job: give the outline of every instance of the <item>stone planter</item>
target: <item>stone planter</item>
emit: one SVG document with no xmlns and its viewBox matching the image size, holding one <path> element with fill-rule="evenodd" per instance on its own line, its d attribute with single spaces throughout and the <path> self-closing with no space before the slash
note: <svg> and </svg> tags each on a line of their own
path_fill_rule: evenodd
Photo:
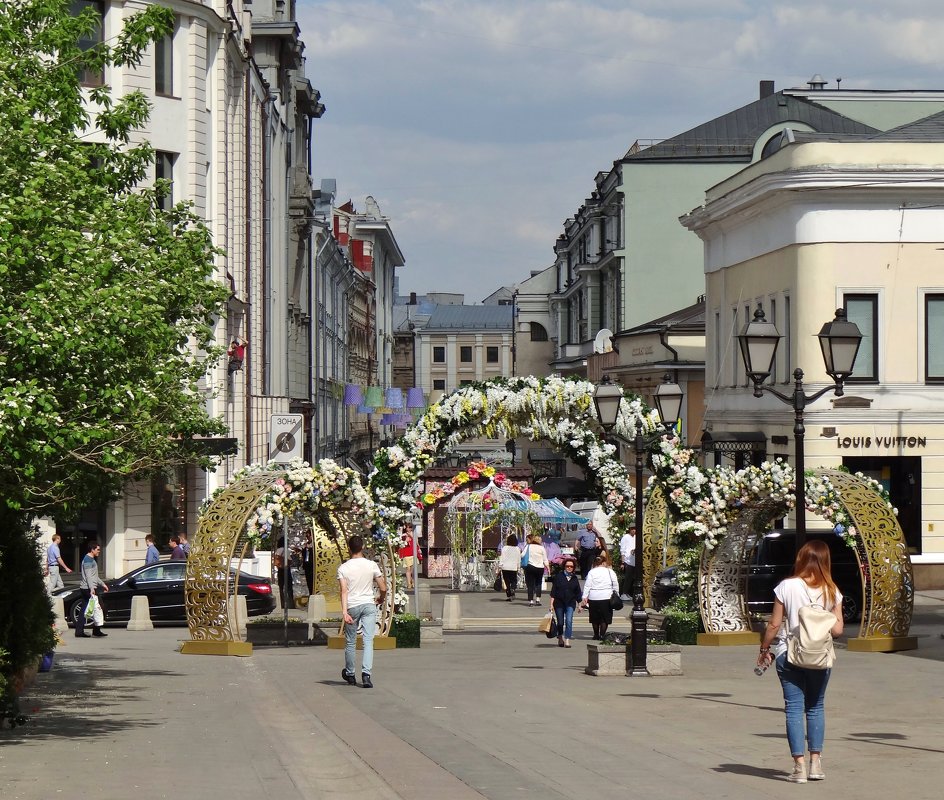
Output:
<svg viewBox="0 0 944 800">
<path fill-rule="evenodd" d="M 588 665 L 585 670 L 586 674 L 597 676 L 616 676 L 625 677 L 630 665 L 629 649 L 624 645 L 612 645 L 588 644 Z"/>
<path fill-rule="evenodd" d="M 650 644 L 647 649 L 646 667 L 650 676 L 679 676 L 683 675 L 681 660 L 682 651 L 680 647 L 670 644 L 654 645 Z M 631 670 L 632 662 L 632 655 L 630 650 L 627 655 L 627 668 Z"/>
<path fill-rule="evenodd" d="M 284 645 L 286 641 L 285 626 L 283 622 L 266 622 L 262 623 L 250 623 L 246 625 L 246 641 L 255 646 L 277 646 Z M 288 645 L 327 645 L 328 634 L 315 624 L 311 624 L 312 633 L 309 637 L 309 622 L 291 621 L 287 624 L 288 638 Z"/>
<path fill-rule="evenodd" d="M 421 619 L 420 624 L 420 648 L 439 647 L 444 646 L 443 625 L 442 620 L 431 620 Z"/>
</svg>

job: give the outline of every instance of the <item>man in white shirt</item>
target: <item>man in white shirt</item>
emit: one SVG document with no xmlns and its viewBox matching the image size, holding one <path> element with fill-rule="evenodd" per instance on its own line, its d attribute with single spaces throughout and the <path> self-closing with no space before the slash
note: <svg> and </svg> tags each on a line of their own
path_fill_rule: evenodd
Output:
<svg viewBox="0 0 944 800">
<path fill-rule="evenodd" d="M 623 568 L 623 587 L 622 600 L 632 600 L 632 594 L 635 569 L 636 541 L 636 530 L 633 526 L 620 539 L 619 546 Z"/>
<path fill-rule="evenodd" d="M 350 558 L 340 566 L 337 573 L 340 586 L 341 609 L 345 626 L 345 665 L 341 676 L 349 685 L 356 685 L 355 666 L 357 631 L 360 625 L 363 635 L 362 674 L 362 688 L 373 688 L 371 676 L 373 655 L 373 639 L 376 632 L 377 606 L 384 602 L 387 589 L 385 581 L 377 563 L 363 555 L 364 538 L 356 534 L 349 539 Z M 379 590 L 379 597 L 374 597 L 374 586 Z"/>
</svg>

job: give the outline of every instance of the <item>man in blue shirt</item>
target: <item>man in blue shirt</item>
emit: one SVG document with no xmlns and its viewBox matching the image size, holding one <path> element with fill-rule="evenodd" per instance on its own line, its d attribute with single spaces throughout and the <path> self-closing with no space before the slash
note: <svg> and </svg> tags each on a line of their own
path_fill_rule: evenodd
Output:
<svg viewBox="0 0 944 800">
<path fill-rule="evenodd" d="M 154 536 L 151 534 L 146 535 L 147 549 L 145 559 L 145 565 L 150 565 L 156 563 L 160 560 L 160 554 L 155 544 Z"/>
<path fill-rule="evenodd" d="M 596 533 L 591 519 L 586 524 L 586 530 L 580 534 L 576 542 L 576 550 L 580 565 L 581 575 L 585 580 L 593 565 L 593 561 L 596 555 Z"/>
<path fill-rule="evenodd" d="M 67 574 L 73 571 L 67 567 L 61 556 L 59 545 L 61 539 L 60 534 L 53 534 L 51 543 L 47 549 L 46 557 L 47 565 L 47 588 L 50 594 L 57 589 L 65 588 L 60 573 L 60 569 L 64 569 Z"/>
</svg>

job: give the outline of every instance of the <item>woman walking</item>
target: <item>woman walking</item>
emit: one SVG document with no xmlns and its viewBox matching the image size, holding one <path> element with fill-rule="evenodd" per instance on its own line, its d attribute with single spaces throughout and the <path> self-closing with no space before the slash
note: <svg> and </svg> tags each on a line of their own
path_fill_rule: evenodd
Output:
<svg viewBox="0 0 944 800">
<path fill-rule="evenodd" d="M 618 592 L 618 580 L 616 574 L 606 563 L 606 556 L 601 554 L 594 559 L 593 566 L 587 575 L 582 594 L 582 607 L 589 607 L 589 616 L 593 631 L 593 640 L 602 640 L 609 626 L 612 622 L 613 610 L 610 604 L 610 599 L 613 592 Z"/>
<path fill-rule="evenodd" d="M 787 636 L 798 634 L 799 608 L 816 604 L 831 612 L 837 620 L 831 631 L 833 638 L 843 633 L 842 597 L 831 575 L 831 558 L 827 545 L 819 540 L 810 540 L 797 553 L 793 575 L 780 583 L 774 590 L 775 598 L 773 611 L 761 644 L 757 664 L 765 668 L 775 661 L 784 696 L 787 737 L 794 763 L 789 780 L 796 783 L 825 779 L 821 757 L 825 733 L 824 697 L 831 670 L 805 669 L 791 665 L 787 659 Z M 810 760 L 808 771 L 805 762 L 804 738 L 808 745 Z"/>
<path fill-rule="evenodd" d="M 526 585 L 528 594 L 529 606 L 540 606 L 543 580 L 545 570 L 548 566 L 548 558 L 540 535 L 533 534 L 528 537 L 528 542 L 522 554 L 522 562 L 527 558 L 527 563 L 524 568 Z"/>
<path fill-rule="evenodd" d="M 578 603 L 581 597 L 581 590 L 578 578 L 575 573 L 576 567 L 576 560 L 571 557 L 566 557 L 563 562 L 563 569 L 555 575 L 551 584 L 550 597 L 550 609 L 555 613 L 558 627 L 558 646 L 571 648 L 573 616 Z"/>
<path fill-rule="evenodd" d="M 506 601 L 514 601 L 517 587 L 518 574 L 522 553 L 518 546 L 517 537 L 514 533 L 508 535 L 500 554 L 499 565 L 506 592 Z"/>
</svg>

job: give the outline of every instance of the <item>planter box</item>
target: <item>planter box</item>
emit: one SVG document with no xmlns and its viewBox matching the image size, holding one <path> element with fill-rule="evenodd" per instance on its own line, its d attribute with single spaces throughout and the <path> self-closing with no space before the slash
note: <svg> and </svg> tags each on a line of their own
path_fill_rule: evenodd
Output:
<svg viewBox="0 0 944 800">
<path fill-rule="evenodd" d="M 420 620 L 420 644 L 421 648 L 436 647 L 440 647 L 444 645 L 443 625 L 441 620 Z"/>
<path fill-rule="evenodd" d="M 256 646 L 276 646 L 283 645 L 286 640 L 284 623 L 278 622 L 270 623 L 249 623 L 246 627 L 246 641 Z M 287 626 L 288 634 L 288 644 L 293 645 L 327 645 L 328 634 L 315 624 L 311 624 L 311 635 L 309 635 L 309 622 L 290 621 Z"/>
<path fill-rule="evenodd" d="M 597 676 L 616 676 L 625 677 L 630 665 L 629 649 L 623 645 L 610 645 L 588 644 L 588 665 L 585 670 L 586 674 Z"/>
<path fill-rule="evenodd" d="M 647 649 L 646 667 L 650 676 L 679 676 L 683 675 L 681 660 L 682 649 L 674 645 L 650 645 Z M 630 650 L 627 656 L 628 670 L 632 665 L 632 655 Z"/>
</svg>

